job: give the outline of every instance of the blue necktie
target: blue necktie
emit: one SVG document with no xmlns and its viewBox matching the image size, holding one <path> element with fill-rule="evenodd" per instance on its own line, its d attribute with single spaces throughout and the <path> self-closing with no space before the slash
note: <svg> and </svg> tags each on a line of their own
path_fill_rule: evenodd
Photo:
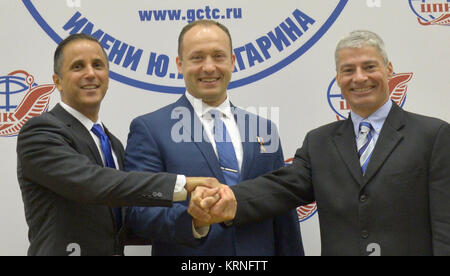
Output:
<svg viewBox="0 0 450 276">
<path fill-rule="evenodd" d="M 216 148 L 218 156 L 219 162 L 226 184 L 230 186 L 239 183 L 239 178 L 240 178 L 238 162 L 237 160 L 235 151 L 228 132 L 224 123 L 220 118 L 220 114 L 218 110 L 213 110 L 209 112 L 214 120 L 214 124 L 213 133 L 216 144 Z"/>
<path fill-rule="evenodd" d="M 371 124 L 367 122 L 361 122 L 359 128 L 359 134 L 357 142 L 357 145 L 358 155 L 360 159 L 360 163 L 362 170 L 363 175 L 364 175 L 371 157 L 372 152 L 374 148 L 374 144 L 373 135 L 370 133 L 373 128 Z"/>
<path fill-rule="evenodd" d="M 94 124 L 94 125 L 91 130 L 100 140 L 100 143 L 105 162 L 105 166 L 111 168 L 116 168 L 108 136 L 107 136 L 100 124 Z M 121 209 L 119 208 L 113 208 L 113 210 L 116 222 L 117 229 L 120 229 L 122 222 Z"/>
</svg>

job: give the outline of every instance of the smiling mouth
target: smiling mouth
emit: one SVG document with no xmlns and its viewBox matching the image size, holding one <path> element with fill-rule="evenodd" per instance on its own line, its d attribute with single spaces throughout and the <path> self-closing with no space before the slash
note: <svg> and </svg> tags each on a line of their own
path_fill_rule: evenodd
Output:
<svg viewBox="0 0 450 276">
<path fill-rule="evenodd" d="M 365 87 L 361 88 L 353 88 L 352 90 L 353 92 L 362 93 L 367 92 L 373 89 L 373 87 Z"/>
<path fill-rule="evenodd" d="M 220 76 L 219 78 L 200 78 L 199 81 L 203 83 L 210 84 L 216 83 L 216 82 L 220 80 Z"/>
<path fill-rule="evenodd" d="M 82 89 L 86 90 L 90 90 L 99 88 L 99 85 L 85 85 L 81 87 Z"/>
</svg>

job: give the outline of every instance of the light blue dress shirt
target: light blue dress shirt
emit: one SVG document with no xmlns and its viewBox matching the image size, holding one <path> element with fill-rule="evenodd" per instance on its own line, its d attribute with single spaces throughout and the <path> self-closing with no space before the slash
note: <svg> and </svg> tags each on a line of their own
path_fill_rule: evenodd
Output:
<svg viewBox="0 0 450 276">
<path fill-rule="evenodd" d="M 385 104 L 367 118 L 363 118 L 357 114 L 352 111 L 350 113 L 354 128 L 356 140 L 357 141 L 359 137 L 359 126 L 362 121 L 368 122 L 372 125 L 373 129 L 371 132 L 374 141 L 374 145 L 376 145 L 380 132 L 389 113 L 391 109 L 392 105 L 392 101 L 388 100 Z"/>
</svg>

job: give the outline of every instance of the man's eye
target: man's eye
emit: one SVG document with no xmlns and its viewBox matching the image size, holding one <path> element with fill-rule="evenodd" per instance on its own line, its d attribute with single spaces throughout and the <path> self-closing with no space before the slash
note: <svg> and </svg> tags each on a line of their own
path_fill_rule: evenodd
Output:
<svg viewBox="0 0 450 276">
<path fill-rule="evenodd" d="M 346 74 L 350 74 L 354 71 L 351 69 L 345 69 L 341 71 L 343 72 L 342 73 Z"/>
</svg>

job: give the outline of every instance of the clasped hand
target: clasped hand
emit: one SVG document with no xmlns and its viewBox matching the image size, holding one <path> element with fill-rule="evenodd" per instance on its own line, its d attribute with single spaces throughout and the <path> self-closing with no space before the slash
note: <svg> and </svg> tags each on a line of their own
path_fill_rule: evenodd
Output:
<svg viewBox="0 0 450 276">
<path fill-rule="evenodd" d="M 194 226 L 197 227 L 207 226 L 215 223 L 219 223 L 233 220 L 235 216 L 237 208 L 237 203 L 233 191 L 226 185 L 221 184 L 214 178 L 186 178 L 188 183 L 191 179 L 196 179 L 197 185 L 190 191 L 191 195 L 188 212 L 193 218 Z M 206 184 L 204 185 L 201 183 L 202 179 L 206 179 Z"/>
</svg>

